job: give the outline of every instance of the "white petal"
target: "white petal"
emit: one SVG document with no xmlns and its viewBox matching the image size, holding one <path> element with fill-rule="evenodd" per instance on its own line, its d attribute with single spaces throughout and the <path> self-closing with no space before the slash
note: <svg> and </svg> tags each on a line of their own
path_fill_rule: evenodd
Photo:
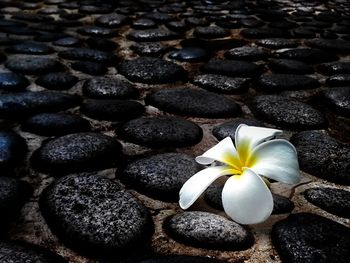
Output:
<svg viewBox="0 0 350 263">
<path fill-rule="evenodd" d="M 277 135 L 282 134 L 281 130 L 274 129 L 261 127 L 249 126 L 244 124 L 240 124 L 236 130 L 235 135 L 235 140 L 236 148 L 240 158 L 243 161 L 243 167 L 245 162 L 248 158 L 253 148 L 265 141 L 273 138 Z"/>
<path fill-rule="evenodd" d="M 256 175 L 251 169 L 245 169 L 241 176 L 232 176 L 226 182 L 222 192 L 222 200 L 224 209 L 227 215 L 231 217 L 235 221 L 241 224 L 256 224 L 264 221 L 271 215 L 273 208 L 273 199 L 270 191 L 260 176 Z"/>
<path fill-rule="evenodd" d="M 297 157 L 297 153 L 293 145 L 289 142 L 280 138 L 275 140 L 269 141 L 261 144 L 254 149 L 249 160 L 249 167 L 253 170 L 258 174 L 281 182 L 294 184 L 300 181 L 300 173 L 298 161 Z"/>
<path fill-rule="evenodd" d="M 222 140 L 216 145 L 208 150 L 203 154 L 200 156 L 196 157 L 196 161 L 201 164 L 205 165 L 210 164 L 216 160 L 234 167 L 234 168 L 238 169 L 237 164 L 239 164 L 239 160 L 238 155 L 231 138 L 230 137 L 226 137 L 226 138 Z"/>
<path fill-rule="evenodd" d="M 227 166 L 216 166 L 214 167 L 210 167 L 200 171 L 187 180 L 181 189 L 179 194 L 180 196 L 179 204 L 182 209 L 186 209 L 191 206 L 208 187 L 214 181 L 221 176 L 226 175 L 232 174 L 232 170 Z"/>
</svg>

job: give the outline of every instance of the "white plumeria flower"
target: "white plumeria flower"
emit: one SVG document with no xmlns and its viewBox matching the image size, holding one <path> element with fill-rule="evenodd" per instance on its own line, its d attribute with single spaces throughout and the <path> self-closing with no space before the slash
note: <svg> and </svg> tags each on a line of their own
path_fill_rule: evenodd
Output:
<svg viewBox="0 0 350 263">
<path fill-rule="evenodd" d="M 220 177 L 226 175 L 231 175 L 225 184 L 222 193 L 222 201 L 224 209 L 227 215 L 240 224 L 256 224 L 264 221 L 271 215 L 273 208 L 273 200 L 271 192 L 261 176 L 285 183 L 296 184 L 300 179 L 300 174 L 296 151 L 293 145 L 285 139 L 277 139 L 271 140 L 277 135 L 282 134 L 282 130 L 250 126 L 242 124 L 236 129 L 235 136 L 235 147 L 230 137 L 227 137 L 221 141 L 202 155 L 197 157 L 196 161 L 201 164 L 208 165 L 216 161 L 220 162 L 221 166 L 212 166 L 200 171 L 191 177 L 181 188 L 179 204 L 182 209 L 187 209 L 193 204 L 208 187 L 213 182 Z"/>
</svg>

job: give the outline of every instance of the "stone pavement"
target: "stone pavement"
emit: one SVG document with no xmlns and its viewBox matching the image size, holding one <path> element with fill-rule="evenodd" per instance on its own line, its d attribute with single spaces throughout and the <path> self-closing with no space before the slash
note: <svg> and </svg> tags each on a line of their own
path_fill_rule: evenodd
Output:
<svg viewBox="0 0 350 263">
<path fill-rule="evenodd" d="M 288 0 L 186 0 L 80 0 L 1 0 L 0 8 L 0 262 L 60 262 L 85 263 L 109 262 L 134 263 L 297 262 L 347 262 L 350 257 L 350 31 L 350 2 L 346 0 L 314 1 Z M 242 226 L 225 217 L 221 203 L 222 179 L 213 184 L 189 210 L 183 211 L 178 204 L 178 192 L 185 181 L 202 168 L 193 159 L 227 136 L 233 137 L 239 123 L 282 129 L 284 135 L 297 149 L 302 178 L 298 186 L 271 182 L 275 208 L 270 218 L 262 224 Z"/>
</svg>

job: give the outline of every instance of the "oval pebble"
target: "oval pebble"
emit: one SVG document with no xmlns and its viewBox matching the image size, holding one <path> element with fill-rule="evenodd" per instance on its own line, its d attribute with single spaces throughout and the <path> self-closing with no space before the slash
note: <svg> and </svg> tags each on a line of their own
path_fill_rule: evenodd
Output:
<svg viewBox="0 0 350 263">
<path fill-rule="evenodd" d="M 23 76 L 22 75 L 10 72 L 3 72 L 5 73 L 0 73 L 0 90 L 7 91 L 11 92 L 20 91 L 24 90 L 30 83 L 28 79 Z"/>
<path fill-rule="evenodd" d="M 203 135 L 203 131 L 199 126 L 192 122 L 187 120 L 173 117 L 167 117 L 144 117 L 132 120 L 126 123 L 119 129 L 118 134 L 125 140 L 133 143 L 156 148 L 164 148 L 185 147 L 194 145 L 201 141 Z"/>
<path fill-rule="evenodd" d="M 60 175 L 73 172 L 90 171 L 101 170 L 115 166 L 121 154 L 121 146 L 119 142 L 113 138 L 102 134 L 89 132 L 82 133 L 75 133 L 56 138 L 43 144 L 39 149 L 35 151 L 31 158 L 31 162 L 34 169 L 44 173 L 54 174 Z"/>
<path fill-rule="evenodd" d="M 26 42 L 24 43 L 18 44 L 10 47 L 7 49 L 5 50 L 9 53 L 25 54 L 40 55 L 44 55 L 49 54 L 54 52 L 54 50 L 49 46 L 45 44 L 32 42 Z"/>
<path fill-rule="evenodd" d="M 322 50 L 309 48 L 293 48 L 295 49 L 290 49 L 282 52 L 278 54 L 278 58 L 289 59 L 298 60 L 303 62 L 312 64 L 315 63 L 320 63 L 333 61 L 338 59 L 338 57 L 334 55 L 333 54 Z"/>
<path fill-rule="evenodd" d="M 53 90 L 67 90 L 71 88 L 77 83 L 79 79 L 75 76 L 62 72 L 59 72 L 55 73 L 51 73 L 41 76 L 37 79 L 36 80 L 36 84 L 37 84 L 46 88 L 46 89 Z"/>
<path fill-rule="evenodd" d="M 130 163 L 126 166 L 122 173 L 121 180 L 130 187 L 135 189 L 148 196 L 165 201 L 170 201 L 174 202 L 178 201 L 179 192 L 183 184 L 193 175 L 200 170 L 201 166 L 196 163 L 193 157 L 179 153 L 165 153 L 143 158 Z"/>
<path fill-rule="evenodd" d="M 54 72 L 62 70 L 63 66 L 58 60 L 53 59 L 44 57 L 14 55 L 9 57 L 5 63 L 5 67 L 6 67 L 12 71 L 18 73 L 33 75 L 39 75 L 51 72 Z"/>
<path fill-rule="evenodd" d="M 65 135 L 71 133 L 75 133 L 79 132 L 88 131 L 91 129 L 90 124 L 87 120 L 75 115 L 73 115 L 62 113 L 41 113 L 43 114 L 38 114 L 31 117 L 23 122 L 22 121 L 21 128 L 24 132 L 25 131 L 44 136 L 58 136 Z"/>
<path fill-rule="evenodd" d="M 5 171 L 9 169 L 14 168 L 19 165 L 20 162 L 24 160 L 27 152 L 27 145 L 25 140 L 21 136 L 14 132 L 10 130 L 5 130 L 1 129 L 0 132 L 0 171 Z"/>
<path fill-rule="evenodd" d="M 203 72 L 208 73 L 218 74 L 225 75 L 231 77 L 254 77 L 260 74 L 262 70 L 259 66 L 251 62 L 236 60 L 235 61 L 229 60 L 212 60 L 205 64 L 203 65 L 201 69 Z"/>
<path fill-rule="evenodd" d="M 73 49 L 69 49 L 59 52 L 58 55 L 60 57 L 71 60 L 81 60 L 100 63 L 105 63 L 109 64 L 115 62 L 115 58 L 113 54 L 106 52 L 98 50 L 86 48 L 71 48 Z"/>
<path fill-rule="evenodd" d="M 312 66 L 303 62 L 297 60 L 287 59 L 275 59 L 270 61 L 268 65 L 270 69 L 274 72 L 288 74 L 310 74 L 314 72 L 314 70 Z"/>
<path fill-rule="evenodd" d="M 126 191 L 121 191 L 120 187 L 109 179 L 93 174 L 73 174 L 59 179 L 47 187 L 42 194 L 40 198 L 40 209 L 49 226 L 53 231 L 66 245 L 86 254 L 96 255 L 107 254 L 119 255 L 131 249 L 140 251 L 147 246 L 146 242 L 149 240 L 153 231 L 153 224 L 152 219 L 148 211 L 136 198 Z"/>
<path fill-rule="evenodd" d="M 350 87 L 336 87 L 323 91 L 322 95 L 326 101 L 326 102 L 336 113 L 345 117 L 349 117 L 350 115 Z"/>
<path fill-rule="evenodd" d="M 146 103 L 165 111 L 181 115 L 212 118 L 220 118 L 236 116 L 240 111 L 239 105 L 232 100 L 220 95 L 206 91 L 184 88 L 174 88 L 170 89 L 163 89 L 147 96 L 145 100 Z"/>
<path fill-rule="evenodd" d="M 188 245 L 210 249 L 229 250 L 245 250 L 252 246 L 254 242 L 254 237 L 249 231 L 242 226 L 224 217 L 206 212 L 192 211 L 175 215 L 167 219 L 164 226 L 169 235 L 180 242 Z"/>
</svg>

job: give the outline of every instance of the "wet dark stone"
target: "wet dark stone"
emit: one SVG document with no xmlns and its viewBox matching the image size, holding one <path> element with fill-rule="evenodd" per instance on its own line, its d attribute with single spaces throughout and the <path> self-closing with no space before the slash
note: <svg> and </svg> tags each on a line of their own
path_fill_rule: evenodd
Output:
<svg viewBox="0 0 350 263">
<path fill-rule="evenodd" d="M 119 255 L 131 249 L 143 250 L 150 238 L 153 232 L 153 221 L 147 209 L 132 195 L 128 192 L 121 190 L 119 185 L 106 178 L 92 174 L 73 174 L 59 179 L 47 187 L 42 194 L 40 201 L 40 209 L 48 224 L 53 231 L 66 245 L 86 254 L 98 255 L 105 254 L 115 254 Z"/>
<path fill-rule="evenodd" d="M 84 61 L 79 61 L 71 64 L 72 69 L 85 73 L 85 74 L 97 76 L 103 75 L 108 72 L 108 68 L 103 65 L 104 64 L 94 62 Z"/>
<path fill-rule="evenodd" d="M 132 23 L 132 27 L 136 29 L 148 29 L 157 27 L 157 24 L 153 20 L 145 18 L 141 18 L 136 20 Z"/>
<path fill-rule="evenodd" d="M 206 73 L 210 73 L 217 74 L 226 75 L 230 77 L 255 77 L 261 73 L 261 68 L 257 65 L 251 62 L 236 60 L 235 61 L 229 60 L 212 60 L 202 66 L 201 70 Z"/>
<path fill-rule="evenodd" d="M 262 46 L 268 48 L 274 49 L 291 48 L 299 46 L 297 41 L 293 39 L 279 38 L 267 38 L 265 39 L 260 39 L 255 42 L 257 45 Z"/>
<path fill-rule="evenodd" d="M 185 23 L 190 26 L 205 26 L 210 25 L 208 24 L 210 23 L 203 18 L 193 17 L 189 17 L 185 19 Z"/>
<path fill-rule="evenodd" d="M 207 27 L 196 27 L 193 33 L 194 36 L 200 38 L 210 39 L 217 38 L 221 38 L 226 37 L 230 35 L 230 32 L 226 29 L 216 26 L 209 26 Z"/>
<path fill-rule="evenodd" d="M 329 86 L 335 87 L 338 86 L 350 86 L 350 74 L 339 74 L 337 75 L 333 75 L 326 79 L 326 84 Z"/>
<path fill-rule="evenodd" d="M 89 47 L 93 49 L 95 49 L 103 51 L 111 51 L 115 50 L 118 46 L 114 41 L 106 39 L 100 38 L 91 37 L 87 39 L 86 38 L 86 42 Z"/>
<path fill-rule="evenodd" d="M 120 179 L 128 186 L 148 196 L 165 201 L 177 202 L 179 197 L 179 192 L 182 186 L 189 178 L 200 170 L 201 170 L 201 166 L 196 163 L 193 157 L 179 153 L 167 153 L 163 154 L 160 154 L 140 159 L 128 164 L 123 171 Z"/>
<path fill-rule="evenodd" d="M 0 117 L 5 119 L 18 118 L 23 118 L 35 114 L 45 112 L 54 112 L 64 110 L 76 106 L 81 102 L 79 96 L 60 93 L 42 91 L 40 92 L 24 92 L 12 94 L 6 94 L 0 95 Z"/>
<path fill-rule="evenodd" d="M 330 213 L 343 217 L 350 218 L 350 192 L 341 189 L 331 188 L 324 188 L 318 187 L 320 188 L 313 188 L 307 189 L 304 193 L 305 198 L 310 202 L 315 205 L 321 208 Z"/>
<path fill-rule="evenodd" d="M 25 140 L 19 135 L 12 131 L 6 130 L 0 130 L 0 171 L 6 171 L 10 169 L 16 168 L 19 164 L 19 163 L 23 161 L 26 155 L 27 151 L 27 145 Z"/>
<path fill-rule="evenodd" d="M 192 82 L 196 85 L 207 90 L 214 92 L 226 94 L 234 94 L 246 92 L 248 89 L 248 79 L 240 78 L 233 78 L 226 76 L 214 74 L 201 74 L 203 75 L 198 75 L 194 77 Z"/>
<path fill-rule="evenodd" d="M 263 26 L 265 23 L 263 21 L 253 18 L 245 18 L 240 20 L 240 24 L 244 27 L 251 28 L 257 28 Z"/>
<path fill-rule="evenodd" d="M 298 28 L 291 31 L 291 34 L 293 38 L 300 38 L 309 39 L 314 38 L 316 37 L 315 28 L 311 28 L 303 27 L 302 28 Z"/>
<path fill-rule="evenodd" d="M 291 141 L 295 146 L 297 150 L 299 163 L 302 170 L 322 179 L 342 184 L 350 185 L 350 150 L 347 146 L 340 143 L 333 138 L 327 135 L 317 131 L 305 131 L 294 135 L 291 139 Z"/>
<path fill-rule="evenodd" d="M 27 200 L 31 194 L 32 190 L 30 186 L 26 183 L 18 180 L 14 178 L 0 176 L 0 212 L 2 216 L 0 218 L 0 232 L 6 230 L 8 224 L 14 221 L 19 214 L 22 207 Z M 0 247 L 0 256 L 2 256 L 1 253 L 1 244 Z M 4 262 L 2 257 L 1 259 L 3 263 Z"/>
<path fill-rule="evenodd" d="M 336 87 L 329 89 L 325 90 L 322 94 L 326 102 L 336 113 L 345 117 L 349 117 L 350 115 L 350 87 Z"/>
<path fill-rule="evenodd" d="M 292 214 L 287 218 L 280 221 L 275 224 L 272 229 L 272 240 L 283 262 L 291 262 L 295 263 L 308 262 L 346 263 L 350 255 L 349 249 L 350 243 L 350 232 L 348 228 L 331 220 L 318 215 L 307 213 L 299 213 L 297 214 Z"/>
<path fill-rule="evenodd" d="M 62 64 L 57 60 L 49 58 L 43 57 L 27 56 L 17 55 L 9 57 L 5 63 L 5 67 L 17 73 L 38 75 L 47 73 L 52 72 L 60 71 L 62 68 Z"/>
<path fill-rule="evenodd" d="M 254 242 L 254 238 L 250 231 L 242 226 L 224 217 L 206 212 L 192 211 L 174 215 L 167 219 L 164 226 L 165 230 L 169 233 L 169 235 L 180 242 L 188 245 L 210 249 L 229 250 L 245 250 L 252 246 Z"/>
<path fill-rule="evenodd" d="M 250 126 L 266 127 L 265 126 L 261 121 L 260 121 L 252 119 L 243 119 L 239 118 L 234 120 L 223 123 L 214 127 L 212 132 L 215 137 L 219 140 L 221 140 L 229 136 L 234 142 L 235 140 L 235 132 L 237 128 L 240 124 L 246 124 Z"/>
<path fill-rule="evenodd" d="M 86 14 L 107 14 L 111 12 L 111 8 L 110 6 L 106 6 L 98 5 L 100 6 L 94 5 L 81 5 L 79 8 L 79 13 Z"/>
<path fill-rule="evenodd" d="M 73 49 L 69 49 L 59 52 L 58 55 L 63 58 L 71 60 L 79 60 L 88 61 L 92 62 L 109 64 L 115 62 L 115 58 L 113 54 L 108 52 L 100 51 L 102 50 L 97 50 L 86 48 L 71 48 Z"/>
<path fill-rule="evenodd" d="M 77 83 L 79 79 L 76 77 L 67 73 L 62 72 L 59 72 L 55 73 L 51 73 L 44 75 L 43 75 L 36 79 L 35 83 L 46 88 L 46 89 L 55 90 L 67 90 L 71 88 Z"/>
<path fill-rule="evenodd" d="M 209 55 L 207 51 L 205 49 L 199 48 L 194 48 L 188 47 L 190 48 L 185 48 L 174 51 L 173 51 L 169 54 L 169 58 L 174 59 L 179 61 L 190 62 L 196 62 L 205 61 L 209 59 Z"/>
<path fill-rule="evenodd" d="M 58 33 L 54 32 L 50 33 L 46 32 L 45 33 L 38 35 L 33 38 L 34 41 L 43 42 L 51 42 L 56 41 L 62 38 L 69 37 L 69 35 L 64 33 L 56 32 Z"/>
<path fill-rule="evenodd" d="M 32 156 L 31 161 L 33 168 L 41 172 L 58 175 L 75 172 L 90 171 L 100 170 L 115 166 L 121 153 L 121 144 L 113 138 L 102 134 L 89 132 L 82 133 L 75 133 L 56 138 L 43 144 Z"/>
<path fill-rule="evenodd" d="M 78 38 L 72 37 L 63 37 L 65 38 L 61 38 L 53 42 L 53 45 L 57 46 L 70 47 L 76 47 L 80 46 L 81 42 Z"/>
<path fill-rule="evenodd" d="M 325 75 L 345 74 L 350 74 L 350 62 L 334 62 L 330 63 L 325 63 L 317 66 L 317 71 Z"/>
<path fill-rule="evenodd" d="M 212 258 L 195 256 L 173 255 L 169 255 L 167 256 L 161 256 L 154 258 L 147 259 L 136 262 L 138 263 L 224 263 L 224 261 Z"/>
<path fill-rule="evenodd" d="M 152 12 L 144 15 L 144 19 L 145 18 L 153 20 L 157 22 L 163 23 L 171 21 L 174 18 L 170 15 L 165 13 L 157 12 Z"/>
<path fill-rule="evenodd" d="M 257 96 L 250 102 L 250 107 L 254 114 L 255 115 L 270 123 L 283 127 L 295 129 L 315 129 L 322 128 L 326 127 L 327 123 L 325 118 L 322 113 L 308 105 L 302 102 L 296 100 L 281 96 L 275 95 L 260 95 L 262 96 Z"/>
<path fill-rule="evenodd" d="M 316 48 L 323 49 L 327 51 L 340 53 L 345 54 L 350 54 L 350 41 L 348 41 L 340 39 L 330 40 L 332 39 L 314 39 L 312 40 L 306 41 L 305 44 L 311 47 Z"/>
<path fill-rule="evenodd" d="M 135 118 L 140 115 L 145 111 L 144 106 L 138 102 L 134 101 L 124 100 L 93 100 L 89 99 L 84 101 L 80 107 L 80 111 L 85 115 L 92 119 L 112 121 L 122 121 L 129 120 Z"/>
<path fill-rule="evenodd" d="M 254 61 L 263 60 L 267 58 L 268 57 L 268 53 L 264 49 L 260 48 L 244 46 L 244 47 L 235 48 L 227 51 L 224 54 L 226 58 L 231 59 L 243 60 Z"/>
<path fill-rule="evenodd" d="M 306 76 L 302 75 L 288 74 L 262 74 L 258 79 L 256 83 L 256 87 L 263 90 L 270 92 L 278 92 L 286 90 L 294 90 L 311 89 L 319 87 L 319 83 L 316 79 Z"/>
<path fill-rule="evenodd" d="M 172 88 L 170 89 L 163 89 L 148 95 L 145 100 L 145 102 L 164 111 L 181 115 L 190 116 L 212 118 L 220 118 L 236 116 L 240 113 L 240 107 L 236 102 L 221 95 L 202 90 L 183 88 Z"/>
<path fill-rule="evenodd" d="M 132 46 L 132 48 L 135 52 L 141 56 L 159 56 L 165 53 L 169 48 L 168 46 L 160 42 L 143 42 L 139 43 L 136 43 L 136 44 Z"/>
<path fill-rule="evenodd" d="M 25 89 L 30 83 L 29 83 L 28 79 L 21 75 L 15 73 L 9 72 L 2 72 L 4 73 L 0 73 L 0 90 L 3 91 L 13 92 L 17 91 L 21 91 Z"/>
<path fill-rule="evenodd" d="M 271 194 L 273 195 L 274 207 L 272 213 L 273 214 L 282 214 L 291 212 L 294 208 L 295 206 L 293 202 L 287 198 L 283 196 L 275 194 Z"/>
<path fill-rule="evenodd" d="M 115 99 L 136 98 L 137 96 L 137 91 L 131 84 L 126 81 L 119 79 L 115 78 L 99 77 L 95 77 L 85 81 L 83 87 L 83 94 L 91 98 L 100 99 Z"/>
<path fill-rule="evenodd" d="M 310 74 L 314 72 L 314 70 L 312 66 L 303 62 L 297 60 L 289 59 L 274 59 L 269 62 L 269 68 L 274 72 L 288 74 Z"/>
<path fill-rule="evenodd" d="M 67 114 L 63 113 L 41 113 L 33 116 L 22 122 L 21 129 L 28 132 L 44 136 L 59 136 L 74 133 L 88 131 L 91 129 L 90 124 L 87 120 L 76 115 Z"/>
<path fill-rule="evenodd" d="M 109 28 L 116 28 L 125 25 L 128 20 L 128 19 L 125 15 L 113 13 L 113 14 L 102 15 L 95 20 L 95 24 L 98 26 Z"/>
<path fill-rule="evenodd" d="M 153 29 L 135 30 L 131 31 L 127 37 L 131 40 L 139 42 L 144 41 L 144 42 L 151 41 L 161 41 L 177 39 L 181 36 L 176 33 L 165 29 L 159 28 L 155 28 L 157 29 Z"/>
<path fill-rule="evenodd" d="M 15 45 L 10 47 L 6 49 L 6 52 L 11 53 L 25 54 L 42 55 L 53 53 L 54 51 L 52 48 L 44 44 L 40 43 L 29 42 L 25 42 L 25 43 Z"/>
<path fill-rule="evenodd" d="M 143 83 L 157 84 L 168 83 L 185 80 L 187 76 L 187 72 L 180 66 L 172 62 L 157 58 L 146 57 L 142 57 L 133 60 L 125 61 L 119 64 L 118 68 L 120 73 L 130 80 Z"/>
<path fill-rule="evenodd" d="M 245 45 L 246 41 L 239 39 L 220 39 L 208 40 L 196 38 L 188 38 L 190 39 L 185 39 L 180 42 L 181 46 L 186 47 L 198 47 L 206 49 L 210 52 L 214 50 L 222 50 L 229 49 Z"/>
<path fill-rule="evenodd" d="M 289 49 L 278 54 L 279 58 L 288 59 L 298 60 L 307 63 L 320 63 L 333 61 L 338 59 L 338 57 L 329 52 L 324 51 L 322 50 L 310 48 L 296 48 L 294 49 Z"/>
<path fill-rule="evenodd" d="M 144 117 L 135 119 L 128 122 L 121 127 L 118 132 L 118 135 L 123 139 L 130 142 L 154 148 L 185 147 L 194 145 L 201 141 L 203 134 L 202 129 L 196 124 L 190 121 L 183 119 L 172 117 L 167 117 Z"/>
<path fill-rule="evenodd" d="M 88 36 L 106 38 L 110 38 L 114 37 L 118 35 L 116 31 L 112 29 L 95 26 L 86 26 L 79 28 L 77 31 L 79 34 Z"/>
<path fill-rule="evenodd" d="M 51 16 L 43 15 L 32 12 L 28 12 L 24 11 L 25 12 L 18 12 L 12 15 L 12 19 L 21 20 L 27 21 L 34 22 L 42 23 L 51 22 L 54 20 Z"/>
<path fill-rule="evenodd" d="M 67 261 L 60 256 L 56 254 L 45 248 L 34 245 L 27 243 L 16 241 L 6 241 L 2 240 L 0 243 L 0 257 L 3 263 L 17 262 L 36 263 L 67 263 Z"/>
<path fill-rule="evenodd" d="M 168 28 L 173 31 L 178 32 L 184 32 L 188 30 L 189 28 L 184 21 L 171 21 L 166 24 L 167 28 Z"/>
<path fill-rule="evenodd" d="M 269 28 L 247 28 L 242 30 L 241 29 L 240 34 L 244 37 L 250 39 L 255 39 L 274 38 L 282 38 L 287 37 L 289 36 L 288 31 L 279 29 Z"/>
</svg>

